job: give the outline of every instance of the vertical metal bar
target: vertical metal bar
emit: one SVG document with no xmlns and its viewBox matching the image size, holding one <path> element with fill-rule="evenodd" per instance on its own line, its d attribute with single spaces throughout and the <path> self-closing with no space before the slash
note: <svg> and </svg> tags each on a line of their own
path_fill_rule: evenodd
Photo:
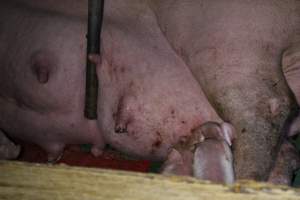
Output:
<svg viewBox="0 0 300 200">
<path fill-rule="evenodd" d="M 87 50 L 86 83 L 85 106 L 84 114 L 86 118 L 91 119 L 97 119 L 97 107 L 98 89 L 99 85 L 98 84 L 98 80 L 96 72 L 96 65 L 88 60 L 88 54 L 100 54 L 100 42 L 101 42 L 100 38 L 102 26 L 103 16 L 104 4 L 104 0 L 88 0 L 88 22 L 87 45 Z"/>
</svg>

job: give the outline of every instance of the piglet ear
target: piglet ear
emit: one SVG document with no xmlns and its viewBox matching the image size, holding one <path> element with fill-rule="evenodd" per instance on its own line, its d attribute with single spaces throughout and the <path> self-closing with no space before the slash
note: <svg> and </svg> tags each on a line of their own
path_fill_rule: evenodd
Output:
<svg viewBox="0 0 300 200">
<path fill-rule="evenodd" d="M 232 141 L 236 138 L 236 132 L 235 128 L 229 123 L 225 122 L 221 124 L 221 128 L 224 136 L 225 141 L 229 144 L 230 147 L 232 145 Z"/>
</svg>

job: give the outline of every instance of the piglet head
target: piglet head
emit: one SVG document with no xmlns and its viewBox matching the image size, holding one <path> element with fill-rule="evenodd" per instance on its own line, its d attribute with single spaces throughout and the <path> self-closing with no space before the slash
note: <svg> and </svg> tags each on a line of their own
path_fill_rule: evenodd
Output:
<svg viewBox="0 0 300 200">
<path fill-rule="evenodd" d="M 200 179 L 209 180 L 213 182 L 229 184 L 234 182 L 233 158 L 232 153 L 230 147 L 235 136 L 235 131 L 232 125 L 228 123 L 224 123 L 220 124 L 215 122 L 209 122 L 204 124 L 194 131 L 194 134 L 198 134 L 202 135 L 205 139 L 201 142 L 197 144 L 194 154 L 193 165 L 193 176 Z"/>
<path fill-rule="evenodd" d="M 216 122 L 207 122 L 193 130 L 192 137 L 192 141 L 197 144 L 206 140 L 207 139 L 222 140 L 226 141 L 229 146 L 233 145 L 232 144 L 232 142 L 235 138 L 236 134 L 235 128 L 229 123 L 225 122 L 221 124 L 220 124 Z"/>
</svg>

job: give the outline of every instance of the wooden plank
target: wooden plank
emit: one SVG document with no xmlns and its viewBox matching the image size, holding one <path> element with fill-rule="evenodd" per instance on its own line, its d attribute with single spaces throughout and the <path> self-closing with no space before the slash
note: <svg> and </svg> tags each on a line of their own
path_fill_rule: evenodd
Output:
<svg viewBox="0 0 300 200">
<path fill-rule="evenodd" d="M 6 161 L 0 161 L 0 199 L 19 200 L 23 199 L 28 200 L 38 199 L 47 200 L 61 199 L 62 200 L 94 200 L 101 199 L 109 200 L 113 199 L 136 200 L 155 200 L 159 199 L 168 200 L 180 200 L 178 199 L 191 200 L 197 199 L 206 200 L 264 200 L 268 199 L 273 200 L 292 200 L 300 199 L 300 190 L 284 187 L 276 186 L 260 183 L 244 181 L 228 186 L 213 184 L 187 177 L 178 177 L 174 176 L 166 177 L 158 175 L 108 170 L 89 168 L 72 167 L 64 165 L 45 165 Z"/>
</svg>

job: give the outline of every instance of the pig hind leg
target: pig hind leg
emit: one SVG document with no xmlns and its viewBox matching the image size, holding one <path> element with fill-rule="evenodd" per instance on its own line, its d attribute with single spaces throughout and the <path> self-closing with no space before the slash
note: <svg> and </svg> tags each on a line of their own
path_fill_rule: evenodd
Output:
<svg viewBox="0 0 300 200">
<path fill-rule="evenodd" d="M 293 145 L 286 140 L 285 140 L 281 146 L 277 156 L 275 164 L 268 179 L 268 181 L 275 184 L 279 184 L 290 185 L 291 183 L 294 171 L 300 168 L 300 158 L 299 154 Z M 283 53 L 282 62 L 282 70 L 285 78 L 297 101 L 298 105 L 300 101 L 300 80 L 299 82 L 300 74 L 300 43 L 295 43 Z M 290 125 L 288 132 L 288 136 L 291 137 L 299 134 L 300 130 L 300 118 L 299 113 L 293 120 Z"/>
</svg>

